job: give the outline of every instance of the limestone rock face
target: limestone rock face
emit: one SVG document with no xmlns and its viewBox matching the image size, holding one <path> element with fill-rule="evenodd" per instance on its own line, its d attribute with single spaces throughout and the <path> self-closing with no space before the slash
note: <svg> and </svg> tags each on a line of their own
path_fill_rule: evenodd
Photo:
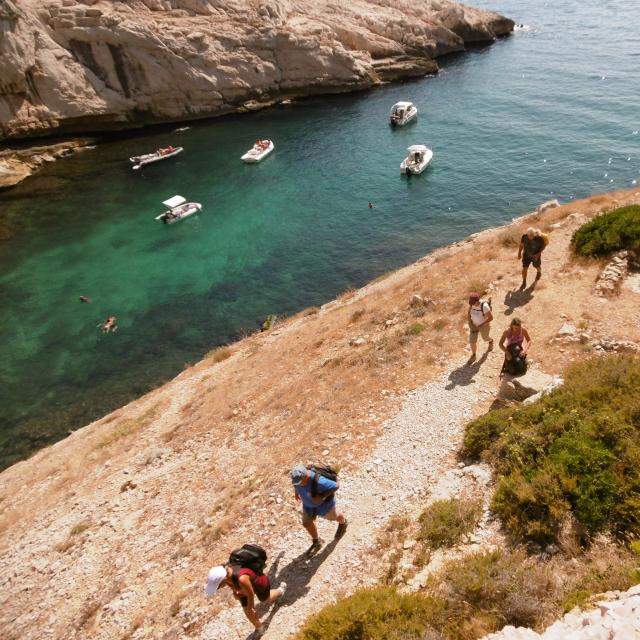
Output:
<svg viewBox="0 0 640 640">
<path fill-rule="evenodd" d="M 2 0 L 0 7 L 0 138 L 137 126 L 145 123 L 206 117 L 243 109 L 246 102 L 266 104 L 288 97 L 367 88 L 384 81 L 437 72 L 435 57 L 463 49 L 465 42 L 489 41 L 512 31 L 513 22 L 494 13 L 475 9 L 444 0 L 313 0 L 101 0 Z"/>
</svg>

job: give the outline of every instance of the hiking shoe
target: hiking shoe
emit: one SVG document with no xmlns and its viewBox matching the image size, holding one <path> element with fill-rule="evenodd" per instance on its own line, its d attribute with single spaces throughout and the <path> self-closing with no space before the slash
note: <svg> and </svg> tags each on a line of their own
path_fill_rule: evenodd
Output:
<svg viewBox="0 0 640 640">
<path fill-rule="evenodd" d="M 347 520 L 343 523 L 338 524 L 334 538 L 334 539 L 339 540 L 343 537 L 346 532 L 348 524 Z"/>
<path fill-rule="evenodd" d="M 309 557 L 309 558 L 313 556 L 319 551 L 322 546 L 322 542 L 318 539 L 313 541 L 311 545 L 308 549 L 306 553 L 307 557 Z"/>
<path fill-rule="evenodd" d="M 278 599 L 283 599 L 286 593 L 288 584 L 284 581 L 283 581 L 279 584 L 278 588 L 281 592 L 281 594 Z"/>
</svg>

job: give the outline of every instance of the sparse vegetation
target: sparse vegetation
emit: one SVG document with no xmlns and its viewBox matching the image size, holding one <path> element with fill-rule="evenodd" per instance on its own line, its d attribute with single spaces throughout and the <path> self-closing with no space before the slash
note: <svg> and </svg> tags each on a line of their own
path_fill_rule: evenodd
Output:
<svg viewBox="0 0 640 640">
<path fill-rule="evenodd" d="M 351 324 L 356 322 L 364 316 L 366 310 L 364 309 L 356 309 L 351 315 L 349 322 Z"/>
<path fill-rule="evenodd" d="M 602 256 L 621 249 L 629 249 L 636 250 L 640 249 L 640 205 L 629 205 L 601 214 L 583 225 L 575 232 L 572 238 L 572 243 L 575 253 L 582 256 Z"/>
<path fill-rule="evenodd" d="M 73 536 L 80 534 L 87 530 L 91 526 L 91 522 L 88 520 L 82 520 L 73 526 L 70 531 L 70 535 Z"/>
<path fill-rule="evenodd" d="M 425 329 L 425 325 L 419 322 L 414 322 L 407 326 L 405 330 L 405 335 L 412 336 L 417 336 Z"/>
<path fill-rule="evenodd" d="M 482 503 L 477 500 L 462 500 L 453 498 L 446 500 L 438 500 L 433 503 L 422 512 L 419 518 L 420 527 L 418 539 L 427 542 L 432 549 L 437 549 L 441 547 L 451 547 L 461 542 L 465 535 L 469 534 L 476 528 L 482 514 Z"/>
<path fill-rule="evenodd" d="M 584 603 L 595 594 L 614 589 L 626 589 L 640 578 L 636 568 L 637 558 L 629 549 L 601 539 L 576 561 L 558 554 L 545 562 L 536 556 L 528 556 L 524 549 L 481 551 L 446 563 L 440 571 L 431 577 L 422 593 L 404 594 L 389 586 L 359 590 L 352 596 L 327 607 L 308 621 L 295 640 L 360 640 L 374 638 L 401 640 L 421 640 L 434 638 L 440 640 L 475 640 L 506 625 L 525 626 L 540 630 L 575 604 Z"/>
<path fill-rule="evenodd" d="M 226 346 L 220 346 L 208 352 L 206 357 L 215 363 L 221 362 L 229 358 L 233 353 L 230 347 Z"/>
<path fill-rule="evenodd" d="M 607 529 L 620 538 L 640 535 L 640 397 L 637 392 L 640 381 L 640 360 L 631 356 L 610 356 L 595 359 L 569 367 L 564 386 L 532 405 L 493 411 L 467 425 L 464 441 L 464 456 L 489 460 L 500 478 L 493 502 L 493 508 L 501 517 L 507 529 L 513 536 L 545 544 L 556 540 L 566 518 L 571 515 L 585 532 L 585 538 Z"/>
<path fill-rule="evenodd" d="M 446 318 L 440 317 L 442 318 L 438 318 L 434 321 L 432 327 L 433 325 L 434 330 L 438 331 L 442 331 L 448 324 L 448 319 Z"/>
<path fill-rule="evenodd" d="M 306 317 L 307 316 L 315 315 L 319 313 L 320 309 L 320 308 L 316 306 L 305 309 L 302 313 L 302 315 Z"/>
<path fill-rule="evenodd" d="M 126 437 L 141 430 L 153 422 L 159 414 L 162 408 L 162 403 L 156 403 L 148 409 L 134 418 L 120 421 L 97 443 L 96 448 L 101 450 Z"/>
</svg>

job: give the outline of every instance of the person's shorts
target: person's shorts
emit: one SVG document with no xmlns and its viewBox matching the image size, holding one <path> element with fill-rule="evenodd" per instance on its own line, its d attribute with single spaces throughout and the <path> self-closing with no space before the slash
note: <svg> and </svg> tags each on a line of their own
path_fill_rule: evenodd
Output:
<svg viewBox="0 0 640 640">
<path fill-rule="evenodd" d="M 336 521 L 338 516 L 335 502 L 331 505 L 320 505 L 316 508 L 303 507 L 302 514 L 302 524 L 306 525 L 314 521 L 318 516 L 329 521 Z"/>
<path fill-rule="evenodd" d="M 539 269 L 541 265 L 541 256 L 538 256 L 538 258 L 534 258 L 525 254 L 524 254 L 522 258 L 522 263 L 524 268 L 528 268 L 531 263 L 537 269 Z"/>
<path fill-rule="evenodd" d="M 470 325 L 470 329 L 469 342 L 473 344 L 477 343 L 479 334 L 482 336 L 483 340 L 488 341 L 490 340 L 490 323 L 487 323 L 480 326 Z"/>
<path fill-rule="evenodd" d="M 270 597 L 271 586 L 269 578 L 267 575 L 259 575 L 252 582 L 252 586 L 257 597 L 260 602 L 266 601 Z M 242 596 L 239 601 L 244 609 L 248 605 L 248 600 L 246 596 Z"/>
</svg>

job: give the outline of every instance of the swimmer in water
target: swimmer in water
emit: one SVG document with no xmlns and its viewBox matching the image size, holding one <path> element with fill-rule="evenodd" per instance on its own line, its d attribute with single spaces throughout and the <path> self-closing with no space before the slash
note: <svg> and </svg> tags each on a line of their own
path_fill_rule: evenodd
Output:
<svg viewBox="0 0 640 640">
<path fill-rule="evenodd" d="M 84 303 L 91 303 L 91 299 L 86 296 L 82 295 L 80 297 L 79 295 L 79 300 Z"/>
<path fill-rule="evenodd" d="M 109 316 L 104 323 L 98 325 L 103 333 L 106 334 L 110 332 L 115 332 L 117 329 L 117 318 L 114 316 Z"/>
<path fill-rule="evenodd" d="M 369 202 L 368 204 L 368 208 L 370 209 L 374 208 L 374 206 L 372 202 Z"/>
</svg>

